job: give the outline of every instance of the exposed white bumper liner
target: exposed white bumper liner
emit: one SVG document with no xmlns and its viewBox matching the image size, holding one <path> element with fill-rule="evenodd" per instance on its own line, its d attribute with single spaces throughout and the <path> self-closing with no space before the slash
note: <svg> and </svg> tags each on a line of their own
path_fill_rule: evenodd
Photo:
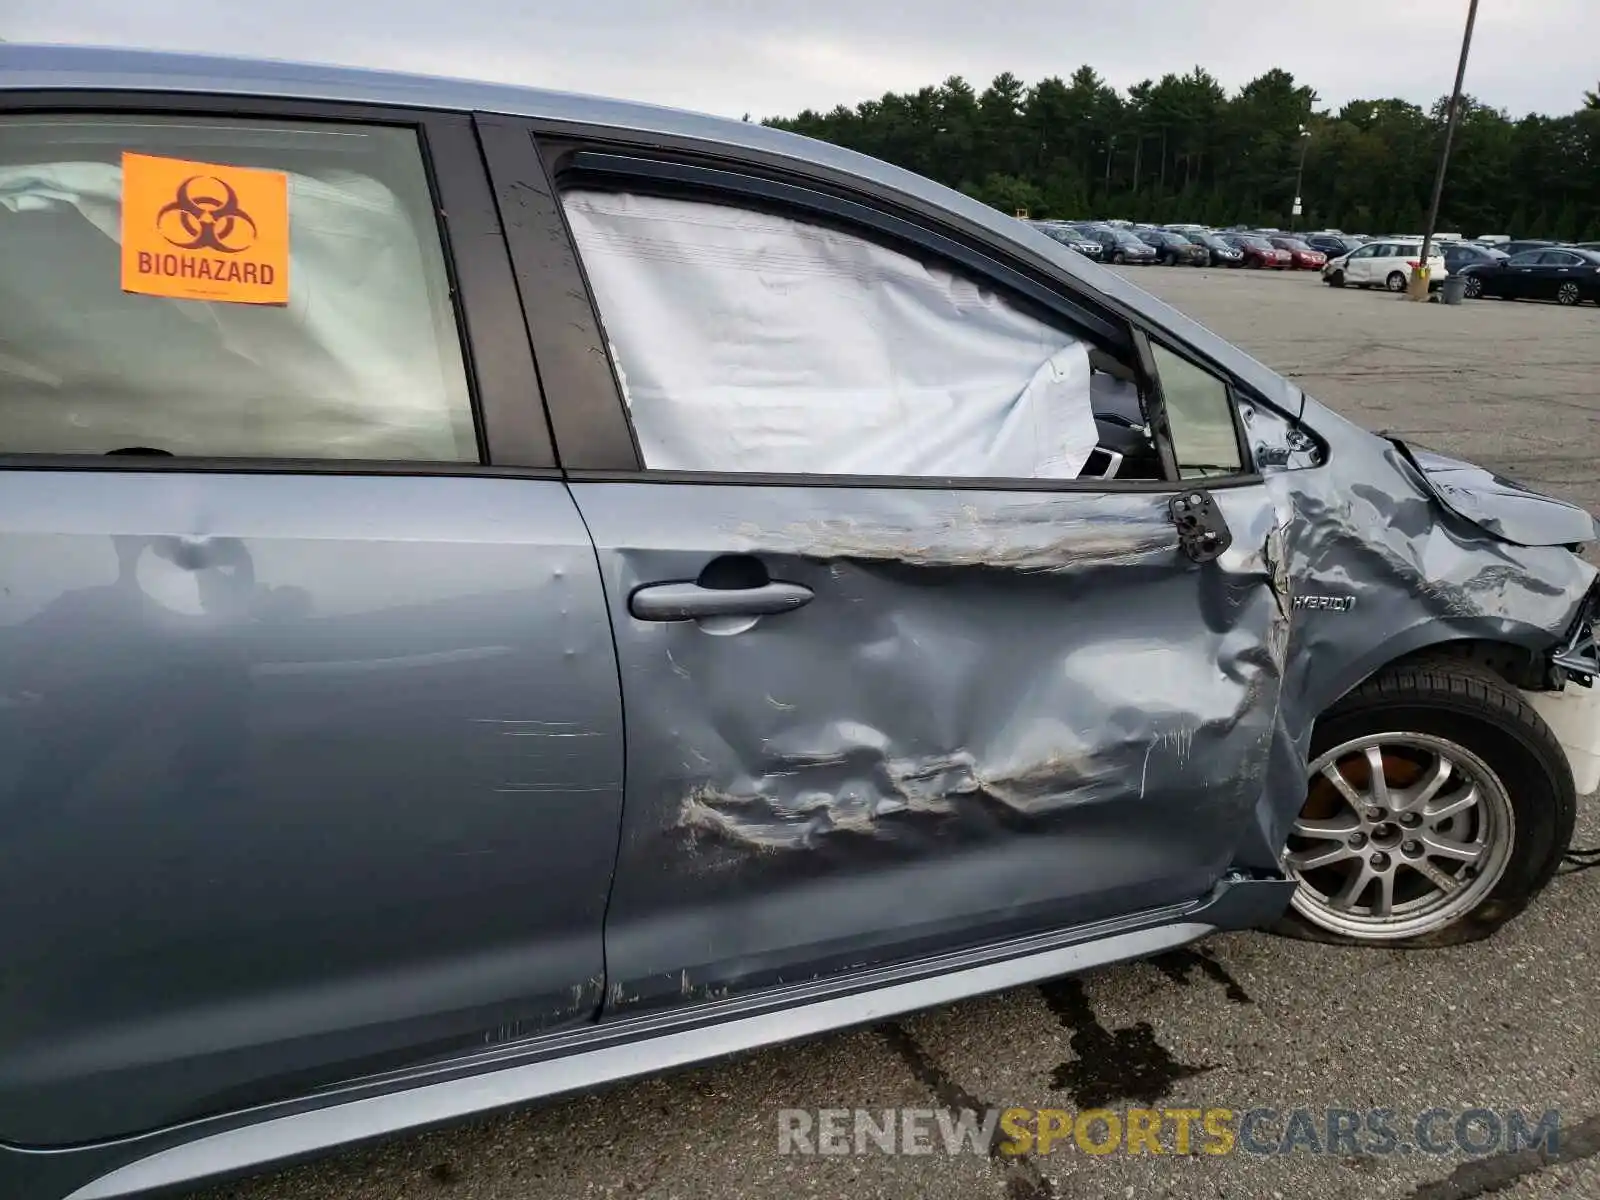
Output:
<svg viewBox="0 0 1600 1200">
<path fill-rule="evenodd" d="M 1562 691 L 1523 691 L 1524 697 L 1552 729 L 1566 752 L 1578 793 L 1583 796 L 1600 790 L 1600 680 L 1589 687 L 1570 680 Z"/>
</svg>

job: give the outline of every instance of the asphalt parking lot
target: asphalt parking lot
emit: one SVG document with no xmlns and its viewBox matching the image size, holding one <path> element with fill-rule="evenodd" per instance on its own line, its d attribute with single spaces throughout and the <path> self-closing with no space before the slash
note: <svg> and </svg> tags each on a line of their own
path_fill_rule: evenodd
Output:
<svg viewBox="0 0 1600 1200">
<path fill-rule="evenodd" d="M 1229 935 L 1159 959 L 965 1003 L 873 1029 L 830 1037 L 415 1138 L 201 1194 L 208 1200 L 564 1200 L 575 1197 L 969 1197 L 1017 1200 L 1075 1197 L 1395 1197 L 1452 1200 L 1491 1194 L 1525 1200 L 1600 1193 L 1600 981 L 1600 870 L 1558 878 L 1532 909 L 1486 944 L 1423 953 L 1350 952 L 1254 934 Z M 1356 421 L 1495 468 L 1600 510 L 1600 309 L 1477 301 L 1454 307 L 1321 286 L 1315 274 L 1147 268 L 1127 272 L 1134 281 L 1216 329 Z M 1404 1116 L 1436 1107 L 1559 1110 L 1562 1133 L 1555 1163 L 1535 1155 L 1319 1154 L 1087 1155 L 1066 1142 L 1050 1154 L 1010 1159 L 977 1156 L 779 1155 L 778 1109 L 1002 1106 L 1091 1107 L 1095 1104 L 1185 1108 L 1391 1108 Z M 1578 844 L 1600 844 L 1594 798 L 1581 809 Z"/>
</svg>

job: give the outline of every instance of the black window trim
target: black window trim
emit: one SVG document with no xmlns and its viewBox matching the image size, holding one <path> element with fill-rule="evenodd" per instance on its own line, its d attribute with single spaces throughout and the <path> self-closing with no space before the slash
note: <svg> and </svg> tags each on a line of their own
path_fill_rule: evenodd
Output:
<svg viewBox="0 0 1600 1200">
<path fill-rule="evenodd" d="M 775 202 L 938 253 L 1076 324 L 1086 322 L 1125 352 L 1135 349 L 1142 323 L 1106 304 L 1113 321 L 1087 312 L 1080 302 L 1043 286 L 1024 271 L 911 215 L 892 212 L 868 194 L 813 187 L 810 179 L 775 178 L 752 169 L 743 154 L 724 147 L 695 147 L 701 161 L 683 161 L 681 145 L 654 146 L 637 134 L 563 124 L 541 137 L 551 123 L 480 113 L 477 118 L 516 269 L 529 305 L 529 322 L 564 475 L 571 481 L 802 487 L 1171 494 L 1189 487 L 1236 487 L 1261 482 L 1251 455 L 1244 451 L 1242 473 L 1200 481 L 1169 478 L 1160 480 L 1028 479 L 964 476 L 840 475 L 761 472 L 660 470 L 645 468 L 611 362 L 596 304 L 559 201 L 559 185 L 577 179 L 632 180 Z M 1238 382 L 1212 363 L 1204 368 L 1227 381 L 1233 395 Z"/>
<path fill-rule="evenodd" d="M 449 110 L 206 93 L 83 89 L 0 91 L 0 117 L 51 113 L 271 119 L 408 128 L 415 131 L 433 202 L 457 326 L 478 448 L 478 461 L 381 459 L 64 454 L 0 452 L 0 469 L 229 473 L 560 477 L 534 360 L 505 249 L 504 236 L 469 113 Z"/>
<path fill-rule="evenodd" d="M 1148 377 L 1152 397 L 1151 410 L 1155 415 L 1157 446 L 1168 474 L 1193 488 L 1212 488 L 1243 477 L 1253 480 L 1259 476 L 1243 419 L 1242 401 L 1251 397 L 1230 375 L 1170 338 L 1159 334 L 1151 334 L 1141 330 L 1138 334 L 1141 364 Z M 1158 366 L 1150 349 L 1156 346 L 1218 380 L 1224 387 L 1240 465 L 1237 471 L 1215 476 L 1202 476 L 1184 480 L 1166 408 L 1164 390 Z"/>
</svg>

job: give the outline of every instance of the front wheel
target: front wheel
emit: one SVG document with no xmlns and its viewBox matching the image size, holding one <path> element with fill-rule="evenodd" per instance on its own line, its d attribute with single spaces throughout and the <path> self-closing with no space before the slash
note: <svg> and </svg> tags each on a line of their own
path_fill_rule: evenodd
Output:
<svg viewBox="0 0 1600 1200">
<path fill-rule="evenodd" d="M 1452 945 L 1485 938 L 1523 910 L 1552 877 L 1572 835 L 1576 803 L 1572 776 L 1559 741 L 1517 691 L 1497 675 L 1464 661 L 1440 657 L 1391 667 L 1354 691 L 1320 719 L 1313 734 L 1306 800 L 1289 836 L 1284 867 L 1299 886 L 1278 930 L 1294 936 L 1339 944 L 1418 948 Z"/>
<path fill-rule="evenodd" d="M 1111 263 L 1118 265 L 1125 264 L 1126 260 L 1125 253 L 1118 251 L 1111 256 Z"/>
<path fill-rule="evenodd" d="M 1386 283 L 1387 290 L 1394 293 L 1404 292 L 1406 289 L 1406 277 L 1400 272 L 1396 271 L 1391 273 L 1387 276 Z"/>
<path fill-rule="evenodd" d="M 1483 293 L 1483 282 L 1477 275 L 1468 275 L 1465 280 L 1464 293 L 1467 298 L 1474 299 L 1482 298 Z"/>
<path fill-rule="evenodd" d="M 1346 281 L 1344 273 L 1337 270 L 1325 277 L 1325 281 L 1330 287 L 1341 288 L 1345 286 Z"/>
</svg>

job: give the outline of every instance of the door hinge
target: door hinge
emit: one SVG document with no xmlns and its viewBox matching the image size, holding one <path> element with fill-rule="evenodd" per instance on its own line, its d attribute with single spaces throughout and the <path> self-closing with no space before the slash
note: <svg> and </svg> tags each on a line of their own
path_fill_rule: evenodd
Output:
<svg viewBox="0 0 1600 1200">
<path fill-rule="evenodd" d="M 1175 497 L 1169 502 L 1169 514 L 1178 531 L 1180 549 L 1195 562 L 1203 563 L 1217 558 L 1232 545 L 1232 533 L 1212 496 L 1205 490 L 1193 490 Z"/>
</svg>

